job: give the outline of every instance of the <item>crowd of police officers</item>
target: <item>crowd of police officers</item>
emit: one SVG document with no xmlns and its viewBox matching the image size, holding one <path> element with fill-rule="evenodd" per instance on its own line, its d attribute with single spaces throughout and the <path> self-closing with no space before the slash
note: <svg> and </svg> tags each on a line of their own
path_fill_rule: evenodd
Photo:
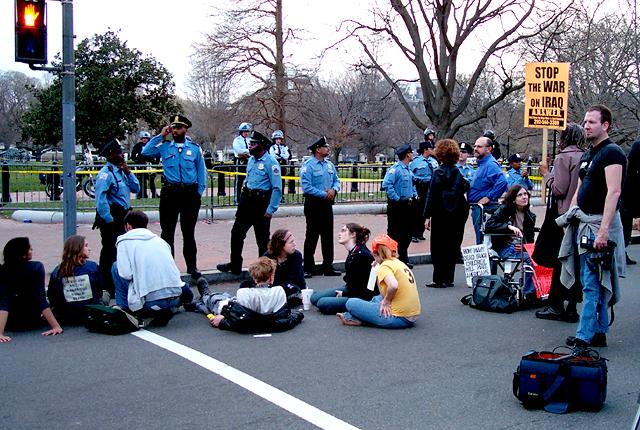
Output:
<svg viewBox="0 0 640 430">
<path fill-rule="evenodd" d="M 270 138 L 253 129 L 251 123 L 243 122 L 238 128 L 238 135 L 233 142 L 235 166 L 234 186 L 236 190 L 237 209 L 231 237 L 229 262 L 217 265 L 217 270 L 239 274 L 242 270 L 242 250 L 248 230 L 253 227 L 259 254 L 263 255 L 267 250 L 271 219 L 283 199 L 284 175 L 292 156 L 281 130 L 275 130 Z M 201 276 L 197 263 L 197 247 L 195 237 L 195 227 L 201 205 L 201 198 L 206 186 L 206 168 L 201 148 L 186 135 L 192 124 L 184 115 L 175 115 L 159 134 L 153 137 L 147 132 L 142 132 L 139 156 L 162 161 L 163 174 L 159 211 L 162 238 L 170 245 L 173 254 L 175 229 L 179 220 L 183 238 L 183 253 L 188 272 L 195 280 Z M 435 131 L 429 128 L 424 131 L 424 141 L 419 144 L 415 159 L 411 145 L 405 144 L 395 150 L 398 161 L 386 171 L 382 185 L 387 194 L 388 234 L 398 242 L 399 258 L 408 265 L 408 248 L 411 242 L 424 240 L 424 218 L 422 208 L 427 197 L 432 176 L 439 163 L 433 155 L 435 143 Z M 320 274 L 326 276 L 341 275 L 333 266 L 333 205 L 341 186 L 336 167 L 329 159 L 329 144 L 324 136 L 307 146 L 312 156 L 301 165 L 299 177 L 304 199 L 306 230 L 304 245 L 304 271 L 307 278 Z M 140 181 L 128 170 L 119 141 L 113 140 L 102 147 L 101 153 L 108 161 L 98 174 L 96 182 L 96 227 L 100 228 L 102 239 L 100 266 L 109 268 L 116 258 L 115 239 L 124 232 L 123 217 L 130 208 L 130 193 L 140 192 Z M 473 168 L 465 163 L 472 150 L 469 144 L 461 141 L 459 169 L 464 178 L 470 181 L 473 175 Z M 321 242 L 322 258 L 321 271 L 316 271 L 314 256 L 318 241 Z"/>
</svg>

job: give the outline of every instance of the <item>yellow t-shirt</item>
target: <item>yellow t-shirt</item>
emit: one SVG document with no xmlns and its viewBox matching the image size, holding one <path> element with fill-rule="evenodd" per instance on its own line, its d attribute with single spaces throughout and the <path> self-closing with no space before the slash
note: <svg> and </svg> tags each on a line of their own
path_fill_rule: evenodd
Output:
<svg viewBox="0 0 640 430">
<path fill-rule="evenodd" d="M 396 279 L 398 283 L 398 288 L 394 297 L 391 302 L 391 312 L 393 316 L 404 317 L 416 317 L 420 315 L 421 309 L 420 301 L 414 276 L 411 270 L 403 263 L 397 259 L 390 259 L 382 262 L 378 269 L 377 276 L 379 288 L 382 295 L 386 297 L 387 287 L 383 279 L 391 273 Z"/>
</svg>

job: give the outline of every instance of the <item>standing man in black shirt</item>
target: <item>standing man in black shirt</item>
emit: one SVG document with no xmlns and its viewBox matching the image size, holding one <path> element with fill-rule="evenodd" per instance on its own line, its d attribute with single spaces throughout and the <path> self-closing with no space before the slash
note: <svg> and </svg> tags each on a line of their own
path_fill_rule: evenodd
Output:
<svg viewBox="0 0 640 430">
<path fill-rule="evenodd" d="M 621 221 L 619 211 L 619 199 L 626 167 L 626 158 L 624 152 L 610 139 L 608 134 L 612 121 L 611 111 L 604 105 L 596 105 L 588 108 L 583 122 L 585 137 L 591 148 L 581 157 L 578 188 L 572 200 L 572 207 L 576 204 L 581 211 L 575 217 L 580 223 L 577 229 L 577 240 L 580 247 L 580 278 L 583 290 L 583 304 L 576 336 L 567 337 L 567 345 L 582 347 L 590 346 L 599 347 L 606 347 L 606 333 L 608 329 L 608 306 L 614 304 L 617 299 L 616 295 L 617 273 L 615 265 L 624 269 L 624 252 L 621 259 L 613 253 L 624 246 Z M 606 280 L 604 276 L 605 272 L 612 274 Z"/>
</svg>

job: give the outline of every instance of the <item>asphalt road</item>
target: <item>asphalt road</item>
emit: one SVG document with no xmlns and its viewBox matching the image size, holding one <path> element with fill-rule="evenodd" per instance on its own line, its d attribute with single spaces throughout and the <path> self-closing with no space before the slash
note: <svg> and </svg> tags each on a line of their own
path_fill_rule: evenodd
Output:
<svg viewBox="0 0 640 430">
<path fill-rule="evenodd" d="M 225 371 L 231 366 L 350 425 L 362 429 L 462 429 L 629 428 L 637 410 L 640 376 L 638 369 L 640 320 L 640 287 L 637 281 L 640 269 L 633 265 L 622 283 L 622 301 L 615 309 L 615 322 L 608 337 L 609 347 L 599 350 L 609 361 L 609 381 L 606 405 L 599 413 L 577 412 L 561 415 L 525 410 L 511 393 L 512 376 L 521 356 L 531 349 L 553 349 L 575 332 L 575 324 L 536 320 L 533 310 L 507 315 L 487 313 L 463 306 L 458 299 L 471 290 L 461 284 L 452 289 L 436 290 L 421 287 L 431 279 L 432 265 L 415 267 L 424 314 L 414 328 L 398 331 L 341 326 L 336 318 L 306 310 L 303 323 L 291 331 L 262 338 L 221 331 L 210 327 L 203 314 L 178 313 L 166 328 L 149 329 L 154 333 L 219 360 L 218 367 Z M 264 398 L 180 356 L 133 335 L 111 336 L 88 333 L 83 327 L 67 328 L 63 335 L 45 339 L 36 332 L 14 334 L 14 341 L 0 345 L 1 386 L 0 391 L 0 429 L 122 429 L 196 429 L 308 429 L 317 427 L 301 417 L 304 407 L 294 404 L 291 412 L 273 404 L 278 396 L 268 392 Z M 309 283 L 316 290 L 336 286 L 336 278 L 315 277 Z M 640 246 L 631 246 L 629 254 L 640 261 Z M 211 286 L 215 290 L 234 291 L 232 286 Z M 249 382 L 249 389 L 257 388 L 256 382 Z M 462 265 L 457 278 L 463 280 Z"/>
</svg>

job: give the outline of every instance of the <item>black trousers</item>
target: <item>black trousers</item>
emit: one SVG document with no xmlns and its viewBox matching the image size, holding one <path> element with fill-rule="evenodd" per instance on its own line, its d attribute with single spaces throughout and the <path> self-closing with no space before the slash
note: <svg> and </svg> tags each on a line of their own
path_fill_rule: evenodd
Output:
<svg viewBox="0 0 640 430">
<path fill-rule="evenodd" d="M 102 274 L 104 285 L 104 289 L 109 292 L 112 297 L 114 296 L 115 289 L 111 272 L 111 268 L 117 257 L 116 241 L 119 235 L 121 235 L 125 233 L 123 218 L 120 217 L 116 219 L 114 216 L 114 222 L 107 224 L 103 224 L 99 226 L 101 237 L 101 248 L 99 260 L 99 266 Z"/>
<path fill-rule="evenodd" d="M 159 210 L 161 230 L 161 238 L 167 242 L 171 247 L 172 255 L 175 255 L 174 244 L 174 238 L 176 226 L 178 222 L 178 216 L 180 219 L 180 227 L 183 238 L 183 254 L 188 270 L 197 268 L 197 246 L 195 238 L 195 226 L 197 222 L 199 210 L 201 205 L 201 197 L 197 190 L 197 185 L 181 185 L 165 184 L 161 190 Z"/>
<path fill-rule="evenodd" d="M 234 199 L 237 204 L 239 203 L 243 187 L 244 182 L 246 175 L 236 175 L 234 183 Z M 238 173 L 242 173 L 246 174 L 247 170 L 247 159 L 240 159 L 236 158 L 235 161 L 236 165 L 235 170 Z"/>
<path fill-rule="evenodd" d="M 408 248 L 410 244 L 413 226 L 413 206 L 408 200 L 396 202 L 389 200 L 387 204 L 387 220 L 388 218 L 387 234 L 398 243 L 398 256 L 401 261 L 408 263 Z"/>
<path fill-rule="evenodd" d="M 241 268 L 243 260 L 242 253 L 245 238 L 249 229 L 253 227 L 256 241 L 258 248 L 258 258 L 267 252 L 267 246 L 270 236 L 270 225 L 271 219 L 264 216 L 268 207 L 271 196 L 271 192 L 264 192 L 250 191 L 245 188 L 241 194 L 236 213 L 234 224 L 231 231 L 231 248 L 230 263 L 233 268 Z"/>
<path fill-rule="evenodd" d="M 633 227 L 633 215 L 631 209 L 627 207 L 625 207 L 624 203 L 620 211 L 621 220 L 623 228 L 624 240 L 625 248 L 630 244 Z"/>
<path fill-rule="evenodd" d="M 430 244 L 433 269 L 433 283 L 445 283 L 449 284 L 454 282 L 455 272 L 455 267 L 460 254 L 466 220 L 468 216 L 468 210 L 463 217 L 460 215 L 451 219 L 444 214 L 434 215 L 431 219 L 431 227 Z"/>
<path fill-rule="evenodd" d="M 315 269 L 315 263 L 314 256 L 319 237 L 321 241 L 321 247 L 323 259 L 323 270 L 333 270 L 334 249 L 333 244 L 333 219 L 332 202 L 325 199 L 315 197 L 305 196 L 304 208 L 304 212 L 306 220 L 306 227 L 303 259 L 304 257 L 304 268 L 305 272 L 313 273 Z"/>
<path fill-rule="evenodd" d="M 568 301 L 567 310 L 571 309 L 576 310 L 577 303 L 582 302 L 582 288 L 580 280 L 580 276 L 576 276 L 574 285 L 569 288 L 565 287 L 560 281 L 561 265 L 559 261 L 553 268 L 553 271 L 551 284 L 548 299 L 549 304 L 556 310 L 564 310 L 564 301 Z M 580 274 L 580 267 L 579 258 L 576 258 L 576 274 Z M 575 251 L 577 256 L 577 248 Z"/>
</svg>

